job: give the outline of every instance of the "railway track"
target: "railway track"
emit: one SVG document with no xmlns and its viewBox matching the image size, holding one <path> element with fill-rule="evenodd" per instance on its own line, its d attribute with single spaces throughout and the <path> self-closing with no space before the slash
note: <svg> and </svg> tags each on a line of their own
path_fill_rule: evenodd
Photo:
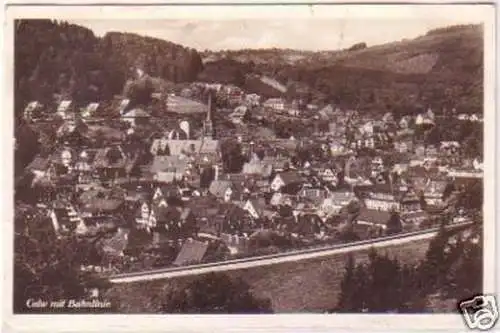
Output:
<svg viewBox="0 0 500 333">
<path fill-rule="evenodd" d="M 376 248 L 408 243 L 415 241 L 432 238 L 438 233 L 439 227 L 430 229 L 402 234 L 387 236 L 375 239 L 359 241 L 347 244 L 339 244 L 286 252 L 277 254 L 268 255 L 223 261 L 214 263 L 201 264 L 182 267 L 167 268 L 138 272 L 117 274 L 109 277 L 110 283 L 126 283 L 164 279 L 186 276 L 199 275 L 214 272 L 226 271 L 278 264 L 288 262 L 293 262 L 354 251 L 367 250 L 373 247 Z M 447 226 L 447 230 L 458 230 L 471 226 L 474 222 L 465 222 Z"/>
</svg>

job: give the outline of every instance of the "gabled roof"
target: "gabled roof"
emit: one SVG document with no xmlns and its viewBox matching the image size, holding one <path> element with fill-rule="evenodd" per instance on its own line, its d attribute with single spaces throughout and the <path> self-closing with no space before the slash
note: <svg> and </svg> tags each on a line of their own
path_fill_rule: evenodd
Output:
<svg viewBox="0 0 500 333">
<path fill-rule="evenodd" d="M 45 157 L 38 156 L 34 158 L 34 159 L 26 168 L 27 170 L 34 171 L 43 171 L 47 170 L 50 165 L 50 161 L 49 158 Z"/>
<path fill-rule="evenodd" d="M 130 100 L 128 99 L 122 99 L 118 107 L 120 114 L 122 114 L 126 109 L 130 103 Z"/>
<path fill-rule="evenodd" d="M 217 140 L 203 139 L 205 140 L 181 140 L 159 139 L 155 139 L 152 144 L 151 151 L 154 155 L 160 148 L 162 142 L 165 142 L 170 152 L 170 155 L 193 154 L 211 154 L 217 152 L 219 145 L 219 141 Z"/>
<path fill-rule="evenodd" d="M 100 103 L 89 103 L 86 109 L 86 111 L 90 112 L 91 113 L 95 112 L 99 107 L 100 105 Z"/>
<path fill-rule="evenodd" d="M 290 158 L 285 157 L 281 157 L 265 156 L 262 160 L 262 164 L 271 166 L 275 169 L 282 169 L 288 164 L 290 166 L 291 162 Z"/>
<path fill-rule="evenodd" d="M 183 174 L 188 166 L 189 161 L 185 158 L 181 158 L 178 156 L 156 156 L 153 161 L 153 163 L 151 166 L 150 171 L 154 173 L 163 172 L 170 172 Z"/>
<path fill-rule="evenodd" d="M 208 106 L 202 103 L 186 98 L 180 96 L 176 96 L 168 95 L 166 103 L 168 113 L 169 112 L 188 114 L 204 113 L 207 112 Z"/>
<path fill-rule="evenodd" d="M 182 247 L 174 262 L 174 265 L 179 266 L 184 265 L 190 263 L 194 263 L 202 261 L 206 254 L 210 244 L 194 240 L 187 240 L 182 246 Z"/>
<path fill-rule="evenodd" d="M 60 102 L 57 109 L 57 112 L 66 112 L 70 106 L 71 106 L 72 102 L 71 100 L 64 100 Z"/>
<path fill-rule="evenodd" d="M 278 176 L 282 179 L 285 184 L 285 185 L 299 183 L 303 182 L 304 180 L 300 174 L 298 172 L 294 171 L 290 171 L 286 172 L 283 172 L 278 174 L 277 176 Z"/>
<path fill-rule="evenodd" d="M 115 192 L 111 190 L 100 188 L 102 189 L 95 189 L 86 191 L 79 196 L 79 200 L 82 205 L 82 209 L 89 212 L 106 211 L 110 212 L 115 211 L 124 203 L 124 197 L 121 193 Z"/>
<path fill-rule="evenodd" d="M 110 253 L 116 255 L 120 255 L 126 248 L 128 244 L 128 238 L 129 230 L 119 229 L 114 236 L 108 239 L 105 239 L 102 244 L 103 246 L 103 250 L 108 253 Z"/>
<path fill-rule="evenodd" d="M 33 111 L 38 108 L 42 106 L 41 105 L 38 101 L 32 101 L 27 104 L 25 108 L 25 112 L 29 112 Z"/>
<path fill-rule="evenodd" d="M 141 109 L 137 108 L 135 108 L 122 115 L 122 118 L 149 118 L 150 116 L 147 112 Z"/>
<path fill-rule="evenodd" d="M 259 161 L 255 162 L 256 161 L 251 161 L 244 164 L 243 167 L 242 173 L 248 175 L 261 175 L 265 177 L 269 177 L 271 175 L 273 166 L 270 164 L 265 164 Z"/>
<path fill-rule="evenodd" d="M 247 201 L 247 202 L 251 203 L 255 210 L 259 213 L 263 213 L 267 208 L 267 206 L 264 199 L 262 198 L 252 198 Z"/>
<path fill-rule="evenodd" d="M 381 211 L 363 208 L 361 208 L 360 212 L 357 218 L 358 221 L 368 222 L 369 223 L 385 225 L 388 221 L 389 220 L 391 215 L 389 212 L 385 211 Z"/>
<path fill-rule="evenodd" d="M 223 197 L 228 188 L 232 188 L 233 186 L 232 182 L 228 180 L 213 180 L 209 187 L 209 192 L 215 196 L 218 197 Z"/>
</svg>

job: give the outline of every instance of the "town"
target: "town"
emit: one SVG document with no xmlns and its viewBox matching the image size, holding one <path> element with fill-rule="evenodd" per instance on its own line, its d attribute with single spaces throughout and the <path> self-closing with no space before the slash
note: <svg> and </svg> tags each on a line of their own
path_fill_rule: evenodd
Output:
<svg viewBox="0 0 500 333">
<path fill-rule="evenodd" d="M 194 82 L 182 88 L 163 93 L 147 91 L 147 97 L 132 99 L 121 95 L 107 101 L 93 101 L 80 105 L 61 96 L 49 105 L 32 100 L 24 108 L 23 121 L 40 134 L 42 149 L 16 180 L 16 214 L 21 214 L 24 207 L 33 207 L 24 219 L 34 215 L 44 216 L 53 231 L 54 239 L 74 236 L 92 241 L 99 255 L 89 257 L 82 269 L 105 274 L 143 271 L 154 268 L 175 267 L 284 252 L 327 244 L 338 244 L 433 228 L 445 221 L 449 224 L 472 220 L 482 207 L 483 152 L 469 149 L 463 143 L 446 137 L 440 127 L 451 124 L 482 127 L 482 115 L 446 110 L 433 110 L 431 104 L 418 115 L 396 115 L 392 113 L 362 112 L 327 103 L 316 105 L 299 98 L 289 98 L 284 85 L 269 76 L 254 78 L 273 88 L 274 95 L 268 98 L 232 85 L 209 82 Z M 139 81 L 148 74 L 137 68 L 135 75 Z"/>
</svg>

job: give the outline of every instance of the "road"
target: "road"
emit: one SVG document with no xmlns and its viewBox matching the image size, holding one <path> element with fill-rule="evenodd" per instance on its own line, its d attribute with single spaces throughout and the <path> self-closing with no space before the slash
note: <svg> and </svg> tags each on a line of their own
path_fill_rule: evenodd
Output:
<svg viewBox="0 0 500 333">
<path fill-rule="evenodd" d="M 110 282 L 115 283 L 126 283 L 174 278 L 178 277 L 200 275 L 212 272 L 217 272 L 244 269 L 256 267 L 266 266 L 289 262 L 293 262 L 315 258 L 324 257 L 354 251 L 367 250 L 371 248 L 377 248 L 398 245 L 431 238 L 437 234 L 438 228 L 428 230 L 410 233 L 406 235 L 389 236 L 382 239 L 357 242 L 352 244 L 346 244 L 336 245 L 314 249 L 301 250 L 288 253 L 284 253 L 259 257 L 240 259 L 224 262 L 196 265 L 184 267 L 159 269 L 150 271 L 131 273 L 118 274 L 110 277 Z M 453 228 L 466 227 L 471 225 L 471 223 L 461 223 L 451 227 Z"/>
</svg>

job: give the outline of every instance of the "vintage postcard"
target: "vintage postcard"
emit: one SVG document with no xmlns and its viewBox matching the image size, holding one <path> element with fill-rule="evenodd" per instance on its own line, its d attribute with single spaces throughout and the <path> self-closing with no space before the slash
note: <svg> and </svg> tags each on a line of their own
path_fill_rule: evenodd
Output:
<svg viewBox="0 0 500 333">
<path fill-rule="evenodd" d="M 3 134 L 6 157 L 14 162 L 2 164 L 6 173 L 3 203 L 7 218 L 3 232 L 6 268 L 4 325 L 8 332 L 157 330 L 196 331 L 353 331 L 358 330 L 411 331 L 457 331 L 494 329 L 499 318 L 495 221 L 495 8 L 491 5 L 365 5 L 208 5 L 64 6 L 7 5 L 6 9 Z"/>
</svg>

